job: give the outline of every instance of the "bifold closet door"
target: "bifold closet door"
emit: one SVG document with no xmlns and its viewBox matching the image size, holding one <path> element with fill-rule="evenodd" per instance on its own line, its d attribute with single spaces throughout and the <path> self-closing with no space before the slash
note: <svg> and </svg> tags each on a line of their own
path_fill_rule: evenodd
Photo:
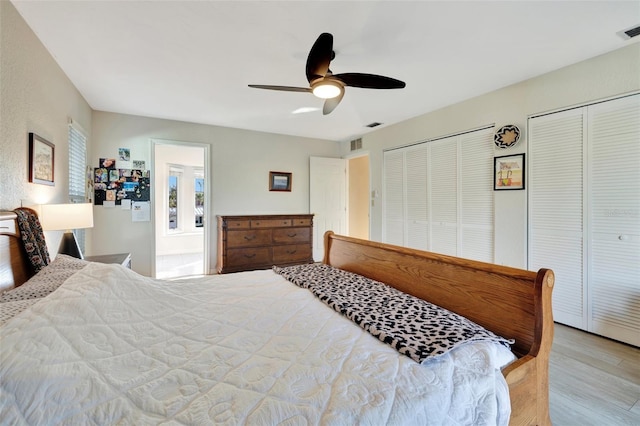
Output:
<svg viewBox="0 0 640 426">
<path fill-rule="evenodd" d="M 556 277 L 552 300 L 554 319 L 558 322 L 582 329 L 586 328 L 586 312 L 584 308 L 586 297 L 583 242 L 585 238 L 583 224 L 583 165 L 585 155 L 583 151 L 584 126 L 583 109 L 576 109 L 530 119 L 529 124 L 529 190 L 529 270 L 536 270 L 543 267 L 553 269 Z"/>
<path fill-rule="evenodd" d="M 404 153 L 400 150 L 389 151 L 384 153 L 384 170 L 383 215 L 383 241 L 386 243 L 403 246 L 404 244 L 405 211 L 404 207 L 405 191 L 404 164 Z"/>
<path fill-rule="evenodd" d="M 494 128 L 461 135 L 460 140 L 460 166 L 459 217 L 460 227 L 458 256 L 465 258 L 488 262 L 494 262 L 494 217 L 493 162 L 494 155 L 493 148 L 493 138 Z"/>
<path fill-rule="evenodd" d="M 450 255 L 491 262 L 494 258 L 494 239 L 493 152 L 493 126 L 384 152 L 384 173 L 383 242 Z"/>
<path fill-rule="evenodd" d="M 548 266 L 557 274 L 553 295 L 554 319 L 559 322 L 635 345 L 640 345 L 640 94 L 529 119 L 529 270 Z"/>
<path fill-rule="evenodd" d="M 592 105 L 588 109 L 588 183 L 590 191 L 588 195 L 589 211 L 587 217 L 589 223 L 588 302 L 589 317 L 588 329 L 596 333 L 640 346 L 640 95 Z"/>
<path fill-rule="evenodd" d="M 430 148 L 429 175 L 430 203 L 431 211 L 430 224 L 431 238 L 430 250 L 439 253 L 454 256 L 458 256 L 458 187 L 459 175 L 457 138 L 447 138 L 436 141 L 429 142 Z"/>
<path fill-rule="evenodd" d="M 405 239 L 407 247 L 423 250 L 428 250 L 430 237 L 429 227 L 428 184 L 428 150 L 426 144 L 421 144 L 408 148 L 404 151 L 405 157 L 406 209 L 406 234 Z"/>
</svg>

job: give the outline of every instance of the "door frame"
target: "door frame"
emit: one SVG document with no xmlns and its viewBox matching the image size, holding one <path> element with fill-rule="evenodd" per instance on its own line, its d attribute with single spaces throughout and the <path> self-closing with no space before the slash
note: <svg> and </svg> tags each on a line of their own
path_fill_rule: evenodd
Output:
<svg viewBox="0 0 640 426">
<path fill-rule="evenodd" d="M 204 149 L 204 166 L 203 164 L 205 185 L 204 191 L 205 195 L 203 229 L 203 269 L 205 274 L 211 274 L 210 263 L 210 258 L 211 236 L 209 230 L 209 224 L 211 221 L 212 202 L 211 197 L 212 178 L 210 156 L 210 144 L 195 142 L 180 141 L 167 139 L 151 138 L 151 165 L 150 169 L 153 174 L 153 183 L 151 199 L 152 200 L 153 212 L 151 216 L 152 236 L 152 276 L 156 277 L 156 227 L 155 212 L 158 207 L 158 203 L 156 199 L 156 193 L 161 186 L 157 180 L 156 165 L 156 147 L 159 145 L 166 145 L 178 147 L 182 146 L 186 146 Z"/>
</svg>

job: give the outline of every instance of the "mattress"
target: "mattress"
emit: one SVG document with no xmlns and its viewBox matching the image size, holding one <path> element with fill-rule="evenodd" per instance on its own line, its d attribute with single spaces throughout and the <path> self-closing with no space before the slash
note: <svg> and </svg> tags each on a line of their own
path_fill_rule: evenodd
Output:
<svg viewBox="0 0 640 426">
<path fill-rule="evenodd" d="M 14 424 L 323 424 L 383 424 L 482 425 L 507 424 L 510 412 L 508 388 L 499 368 L 514 359 L 509 350 L 498 344 L 483 342 L 465 344 L 423 365 L 397 352 L 321 302 L 308 290 L 295 286 L 273 271 L 256 271 L 177 281 L 162 281 L 143 277 L 121 266 L 92 263 L 72 275 L 50 295 L 38 299 L 0 327 L 0 422 Z"/>
</svg>

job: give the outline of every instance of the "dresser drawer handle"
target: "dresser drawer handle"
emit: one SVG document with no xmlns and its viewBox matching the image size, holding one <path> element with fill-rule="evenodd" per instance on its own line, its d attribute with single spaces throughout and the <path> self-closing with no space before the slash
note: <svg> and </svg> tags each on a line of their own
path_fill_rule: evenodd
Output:
<svg viewBox="0 0 640 426">
<path fill-rule="evenodd" d="M 296 236 L 297 234 L 298 233 L 294 233 L 292 234 L 288 234 L 287 233 L 288 237 L 292 238 Z"/>
<path fill-rule="evenodd" d="M 244 238 L 245 240 L 250 241 L 255 239 L 257 237 L 254 235 L 245 235 Z"/>
<path fill-rule="evenodd" d="M 252 258 L 256 256 L 256 254 L 254 253 L 252 254 L 245 254 L 243 255 L 247 258 Z"/>
<path fill-rule="evenodd" d="M 287 250 L 287 254 L 293 254 L 297 252 L 297 249 L 293 249 L 295 250 Z"/>
</svg>

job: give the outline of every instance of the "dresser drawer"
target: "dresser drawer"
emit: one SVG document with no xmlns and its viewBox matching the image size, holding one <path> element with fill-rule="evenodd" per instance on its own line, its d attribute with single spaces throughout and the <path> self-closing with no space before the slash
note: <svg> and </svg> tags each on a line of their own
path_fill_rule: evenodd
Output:
<svg viewBox="0 0 640 426">
<path fill-rule="evenodd" d="M 250 227 L 250 221 L 248 220 L 228 220 L 230 221 L 226 221 L 226 225 L 227 229 L 231 230 L 232 229 L 249 229 Z"/>
<path fill-rule="evenodd" d="M 271 263 L 270 254 L 270 249 L 266 247 L 261 247 L 258 248 L 229 249 L 227 252 L 227 267 L 232 268 L 240 266 L 266 264 Z"/>
<path fill-rule="evenodd" d="M 312 219 L 308 218 L 297 218 L 292 220 L 293 222 L 292 226 L 310 226 L 312 223 Z"/>
<path fill-rule="evenodd" d="M 311 257 L 311 248 L 309 244 L 302 244 L 298 245 L 273 246 L 273 264 L 281 264 L 305 261 L 310 261 Z"/>
<path fill-rule="evenodd" d="M 247 230 L 227 231 L 227 247 L 230 248 L 263 246 L 271 244 L 271 230 L 266 229 L 264 230 Z"/>
<path fill-rule="evenodd" d="M 273 229 L 273 242 L 277 244 L 300 243 L 309 242 L 310 240 L 311 231 L 310 228 L 287 228 L 283 229 Z"/>
<path fill-rule="evenodd" d="M 251 228 L 267 228 L 286 227 L 290 227 L 292 223 L 291 219 L 255 219 L 251 221 Z"/>
</svg>

